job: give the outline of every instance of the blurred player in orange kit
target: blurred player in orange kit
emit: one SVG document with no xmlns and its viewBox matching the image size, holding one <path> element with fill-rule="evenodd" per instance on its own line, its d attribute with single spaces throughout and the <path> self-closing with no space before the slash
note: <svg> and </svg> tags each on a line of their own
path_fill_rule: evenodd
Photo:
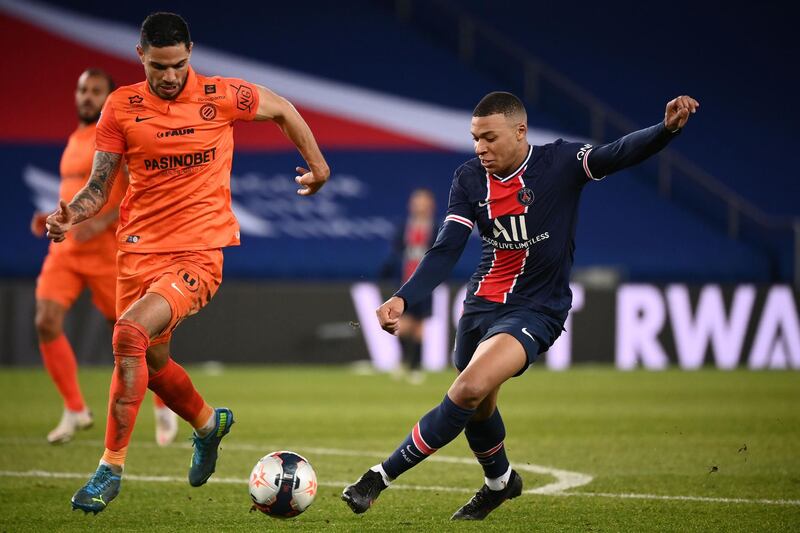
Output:
<svg viewBox="0 0 800 533">
<path fill-rule="evenodd" d="M 72 439 L 77 430 L 89 428 L 93 423 L 92 414 L 84 402 L 77 376 L 77 362 L 72 348 L 63 331 L 64 316 L 86 286 L 91 290 L 94 304 L 113 326 L 115 319 L 116 254 L 117 248 L 115 233 L 117 228 L 118 208 L 127 186 L 127 179 L 123 176 L 110 191 L 109 201 L 97 216 L 78 225 L 73 233 L 60 244 L 51 244 L 36 285 L 36 326 L 44 365 L 63 398 L 64 410 L 60 423 L 46 436 L 50 443 L 65 443 Z M 114 85 L 112 78 L 103 70 L 91 68 L 80 74 L 75 94 L 79 123 L 78 127 L 70 136 L 60 163 L 61 184 L 59 198 L 71 198 L 81 189 L 90 174 L 95 145 L 96 124 L 103 106 Z M 156 441 L 163 446 L 172 442 L 177 434 L 177 416 L 156 397 Z M 34 213 L 30 228 L 36 237 L 44 234 L 46 213 Z"/>
<path fill-rule="evenodd" d="M 239 227 L 231 209 L 230 179 L 233 151 L 233 123 L 237 120 L 272 120 L 295 145 L 311 170 L 297 166 L 298 195 L 312 195 L 322 187 L 331 173 L 308 126 L 291 103 L 266 88 L 235 78 L 208 77 L 195 73 L 190 64 L 192 44 L 187 23 L 174 13 L 153 13 L 144 20 L 137 50 L 145 71 L 146 81 L 120 88 L 109 96 L 98 123 L 93 169 L 85 187 L 68 204 L 62 200 L 58 210 L 47 218 L 48 237 L 60 243 L 73 225 L 96 216 L 107 202 L 124 157 L 130 171 L 130 184 L 120 208 L 117 301 L 118 316 L 113 335 L 115 371 L 111 382 L 104 454 L 94 475 L 72 498 L 73 508 L 100 513 L 119 492 L 127 449 L 141 401 L 148 387 L 160 396 L 171 409 L 193 426 L 193 453 L 188 476 L 191 486 L 203 486 L 215 470 L 219 443 L 235 422 L 230 408 L 212 408 L 195 389 L 186 371 L 170 357 L 169 341 L 175 327 L 185 318 L 196 313 L 212 299 L 222 280 L 223 247 L 239 245 Z"/>
</svg>

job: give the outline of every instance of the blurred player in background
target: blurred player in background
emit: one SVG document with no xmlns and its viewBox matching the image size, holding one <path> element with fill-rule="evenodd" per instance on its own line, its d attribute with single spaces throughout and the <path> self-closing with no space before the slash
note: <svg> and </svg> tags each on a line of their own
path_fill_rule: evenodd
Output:
<svg viewBox="0 0 800 533">
<path fill-rule="evenodd" d="M 408 200 L 408 216 L 404 226 L 400 228 L 393 244 L 392 254 L 382 269 L 382 278 L 391 277 L 399 262 L 401 269 L 401 282 L 405 283 L 413 274 L 426 252 L 432 245 L 438 230 L 435 219 L 435 198 L 431 190 L 426 188 L 418 188 L 413 191 Z M 403 348 L 403 360 L 397 375 L 402 375 L 408 370 L 408 381 L 413 384 L 419 384 L 425 379 L 421 369 L 422 341 L 424 321 L 432 315 L 432 297 L 429 295 L 407 309 L 400 319 L 398 334 Z"/>
<path fill-rule="evenodd" d="M 298 148 L 311 170 L 297 167 L 298 195 L 312 195 L 323 186 L 331 173 L 308 126 L 291 103 L 266 88 L 239 79 L 201 76 L 190 67 L 192 44 L 187 23 L 174 13 L 153 13 L 144 20 L 137 50 L 145 71 L 146 81 L 117 89 L 107 100 L 97 127 L 96 151 L 89 180 L 68 205 L 62 199 L 59 209 L 47 218 L 48 237 L 60 243 L 73 225 L 96 216 L 107 202 L 124 156 L 130 172 L 130 184 L 120 208 L 117 301 L 118 318 L 113 335 L 115 369 L 111 384 L 104 453 L 96 473 L 72 498 L 73 508 L 100 513 L 119 493 L 127 449 L 142 399 L 148 387 L 159 395 L 172 410 L 193 426 L 193 451 L 188 477 L 192 486 L 204 485 L 215 470 L 219 444 L 235 422 L 230 408 L 212 408 L 197 391 L 185 370 L 170 357 L 169 342 L 173 331 L 183 319 L 198 312 L 215 294 L 222 280 L 223 247 L 239 245 L 239 227 L 231 208 L 230 179 L 233 151 L 233 123 L 237 120 L 272 120 Z"/>
<path fill-rule="evenodd" d="M 46 436 L 50 443 L 65 443 L 72 439 L 77 430 L 92 427 L 93 417 L 84 401 L 78 380 L 76 357 L 63 329 L 65 315 L 86 286 L 90 289 L 94 304 L 113 326 L 115 319 L 116 254 L 117 246 L 115 235 L 120 203 L 127 186 L 127 178 L 122 175 L 109 194 L 109 201 L 97 216 L 76 226 L 74 232 L 58 245 L 51 243 L 36 285 L 36 311 L 35 324 L 44 365 L 63 399 L 64 410 L 60 423 Z M 59 198 L 71 198 L 83 187 L 91 171 L 95 145 L 96 124 L 103 106 L 114 85 L 112 78 L 103 70 L 91 68 L 80 74 L 75 94 L 75 101 L 79 122 L 78 127 L 70 136 L 60 163 L 61 184 Z M 156 426 L 156 440 L 162 446 L 173 441 L 177 433 L 177 416 L 155 396 Z M 35 213 L 31 223 L 31 230 L 35 236 L 44 236 L 46 213 Z"/>
<path fill-rule="evenodd" d="M 527 141 L 527 114 L 521 101 L 512 94 L 499 92 L 486 95 L 474 109 L 471 130 L 477 157 L 457 169 L 452 183 L 447 216 L 436 240 L 409 281 L 376 311 L 384 330 L 396 335 L 403 312 L 424 298 L 447 277 L 460 256 L 476 223 L 483 241 L 482 259 L 470 282 L 456 336 L 453 358 L 459 374 L 439 406 L 422 417 L 402 444 L 385 461 L 371 468 L 355 483 L 345 488 L 342 497 L 355 513 L 364 513 L 391 482 L 464 432 L 470 447 L 484 471 L 485 482 L 472 499 L 452 515 L 453 520 L 481 520 L 506 500 L 522 494 L 522 479 L 510 466 L 504 449 L 505 427 L 496 404 L 500 386 L 510 378 L 521 375 L 560 335 L 573 298 L 568 284 L 574 255 L 574 239 L 580 195 L 586 184 L 638 163 L 663 149 L 680 132 L 699 105 L 694 99 L 683 95 L 667 103 L 663 121 L 603 146 L 558 141 L 542 146 L 530 146 Z"/>
</svg>

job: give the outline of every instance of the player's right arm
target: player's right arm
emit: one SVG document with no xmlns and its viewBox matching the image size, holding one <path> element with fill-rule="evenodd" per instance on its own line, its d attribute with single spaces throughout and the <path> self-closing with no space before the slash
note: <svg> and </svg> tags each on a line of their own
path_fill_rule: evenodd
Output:
<svg viewBox="0 0 800 533">
<path fill-rule="evenodd" d="M 122 154 L 97 150 L 95 153 L 92 170 L 88 182 L 75 196 L 68 206 L 62 198 L 56 211 L 46 218 L 47 237 L 56 242 L 60 242 L 64 240 L 66 234 L 73 225 L 97 214 L 108 200 L 109 194 L 122 162 Z"/>
<path fill-rule="evenodd" d="M 399 319 L 407 307 L 422 300 L 447 278 L 463 252 L 474 225 L 475 216 L 473 207 L 468 199 L 467 193 L 459 182 L 459 175 L 457 171 L 451 189 L 447 215 L 434 244 L 426 254 L 409 280 L 388 300 L 376 310 L 377 317 L 382 328 L 393 335 L 398 333 Z"/>
<path fill-rule="evenodd" d="M 127 149 L 126 137 L 116 117 L 113 101 L 118 92 L 113 92 L 105 102 L 96 130 L 96 148 L 91 172 L 87 183 L 74 197 L 68 206 L 62 198 L 57 210 L 48 217 L 46 223 L 48 237 L 57 243 L 63 241 L 68 230 L 75 224 L 96 215 L 108 201 L 114 182 L 123 164 L 123 155 Z"/>
</svg>

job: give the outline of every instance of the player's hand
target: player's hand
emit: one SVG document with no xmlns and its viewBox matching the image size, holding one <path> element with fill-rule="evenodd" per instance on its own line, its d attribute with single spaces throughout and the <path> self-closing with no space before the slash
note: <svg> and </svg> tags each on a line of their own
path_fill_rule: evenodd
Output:
<svg viewBox="0 0 800 533">
<path fill-rule="evenodd" d="M 76 241 L 81 242 L 85 242 L 93 238 L 104 231 L 108 226 L 107 224 L 98 218 L 92 218 L 86 220 L 75 226 L 74 231 Z"/>
<path fill-rule="evenodd" d="M 400 317 L 404 311 L 405 304 L 402 298 L 394 296 L 379 307 L 376 311 L 377 317 L 382 329 L 393 335 L 397 335 L 399 327 Z"/>
<path fill-rule="evenodd" d="M 665 112 L 664 125 L 670 132 L 674 132 L 684 127 L 688 121 L 690 114 L 694 114 L 700 105 L 698 101 L 691 97 L 683 95 L 676 98 L 667 103 Z"/>
<path fill-rule="evenodd" d="M 32 218 L 31 222 L 30 227 L 32 234 L 36 237 L 42 237 L 45 232 L 45 225 L 47 216 L 47 213 L 35 212 Z"/>
<path fill-rule="evenodd" d="M 72 225 L 72 213 L 68 206 L 64 200 L 60 200 L 58 209 L 46 218 L 47 237 L 55 242 L 60 242 L 64 240 L 67 233 Z"/>
<path fill-rule="evenodd" d="M 297 191 L 298 195 L 307 196 L 315 194 L 328 180 L 330 173 L 329 169 L 327 167 L 314 171 L 310 171 L 302 167 L 296 167 L 296 171 L 299 175 L 295 179 L 296 183 L 301 186 Z"/>
</svg>

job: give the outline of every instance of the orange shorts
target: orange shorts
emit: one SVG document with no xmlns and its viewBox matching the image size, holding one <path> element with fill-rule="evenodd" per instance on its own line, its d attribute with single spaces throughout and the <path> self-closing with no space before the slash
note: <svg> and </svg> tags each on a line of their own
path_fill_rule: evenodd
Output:
<svg viewBox="0 0 800 533">
<path fill-rule="evenodd" d="M 116 319 L 115 306 L 116 269 L 113 251 L 105 255 L 50 252 L 46 257 L 36 284 L 36 300 L 52 300 L 69 310 L 85 287 L 90 288 L 93 303 L 107 319 L 112 321 Z"/>
<path fill-rule="evenodd" d="M 172 314 L 169 324 L 150 344 L 160 344 L 168 342 L 174 329 L 183 319 L 196 313 L 209 302 L 218 289 L 222 279 L 223 254 L 220 249 L 163 253 L 134 253 L 119 251 L 117 257 L 118 270 L 116 309 L 119 317 L 134 303 L 148 293 L 154 293 L 163 297 L 169 304 Z"/>
</svg>

